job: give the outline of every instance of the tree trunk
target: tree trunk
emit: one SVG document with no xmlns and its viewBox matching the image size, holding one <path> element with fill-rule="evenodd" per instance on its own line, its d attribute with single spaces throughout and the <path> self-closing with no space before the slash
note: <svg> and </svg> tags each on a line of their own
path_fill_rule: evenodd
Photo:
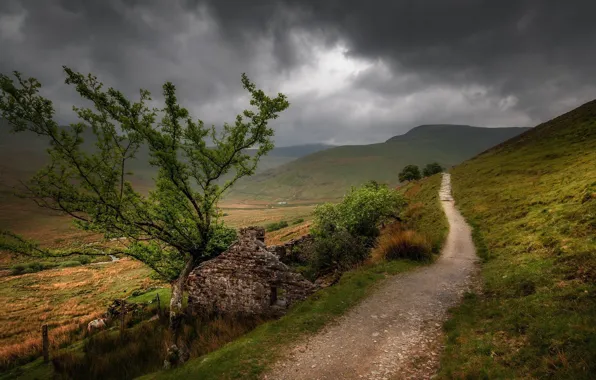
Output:
<svg viewBox="0 0 596 380">
<path fill-rule="evenodd" d="M 183 319 L 183 294 L 186 282 L 190 273 L 194 267 L 194 261 L 192 258 L 188 260 L 179 276 L 171 285 L 172 295 L 171 293 L 170 310 L 170 323 L 169 327 L 171 335 L 171 344 L 168 350 L 167 356 L 164 362 L 164 368 L 169 368 L 172 366 L 182 363 L 188 359 L 188 351 L 184 344 L 179 342 L 180 338 L 180 332 Z"/>
</svg>

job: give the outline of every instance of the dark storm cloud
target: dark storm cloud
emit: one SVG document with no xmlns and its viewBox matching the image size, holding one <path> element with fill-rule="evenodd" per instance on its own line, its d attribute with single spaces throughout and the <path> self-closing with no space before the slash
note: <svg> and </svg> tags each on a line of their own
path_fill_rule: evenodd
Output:
<svg viewBox="0 0 596 380">
<path fill-rule="evenodd" d="M 596 12 L 596 2 L 592 0 L 563 1 L 549 0 L 507 0 L 503 1 L 483 0 L 411 0 L 401 1 L 379 0 L 360 1 L 356 0 L 294 0 L 259 2 L 259 7 L 253 7 L 251 2 L 217 0 L 209 2 L 214 14 L 229 33 L 242 35 L 246 29 L 268 31 L 269 20 L 275 20 L 281 9 L 299 14 L 293 21 L 292 26 L 300 25 L 307 29 L 326 30 L 348 42 L 351 54 L 372 59 L 383 59 L 391 63 L 393 69 L 401 73 L 414 73 L 429 84 L 447 83 L 453 85 L 476 83 L 490 87 L 491 91 L 502 96 L 513 95 L 519 97 L 519 105 L 533 116 L 540 118 L 548 115 L 549 103 L 569 99 L 586 100 L 586 95 L 596 95 L 585 86 L 596 83 L 596 26 L 593 17 Z M 376 84 L 375 77 L 359 78 L 359 85 L 375 90 L 385 91 L 392 85 L 385 81 Z M 278 39 L 284 39 L 281 30 Z"/>
<path fill-rule="evenodd" d="M 71 89 L 64 87 L 61 65 L 96 74 L 106 83 L 134 96 L 141 86 L 157 95 L 164 80 L 174 81 L 185 106 L 207 122 L 229 121 L 247 102 L 238 81 L 244 71 L 269 92 L 285 91 L 293 106 L 275 123 L 278 144 L 330 141 L 340 143 L 375 142 L 405 131 L 418 124 L 448 122 L 492 126 L 532 126 L 596 96 L 596 24 L 591 20 L 596 11 L 596 1 L 472 0 L 361 1 L 349 0 L 264 0 L 244 1 L 226 0 L 128 1 L 124 0 L 66 1 L 3 0 L 0 4 L 0 73 L 16 69 L 40 79 L 59 109 L 59 117 L 68 120 L 70 105 L 78 99 Z"/>
</svg>

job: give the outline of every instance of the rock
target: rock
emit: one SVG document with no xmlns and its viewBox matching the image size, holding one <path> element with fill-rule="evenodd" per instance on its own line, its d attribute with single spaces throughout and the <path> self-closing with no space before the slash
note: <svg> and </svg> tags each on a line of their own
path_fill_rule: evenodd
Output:
<svg viewBox="0 0 596 380">
<path fill-rule="evenodd" d="M 123 303 L 124 305 L 124 310 L 126 314 L 137 313 L 143 310 L 143 305 L 138 304 L 134 303 L 129 303 L 124 300 L 120 299 L 115 299 L 112 303 L 108 308 L 106 314 L 107 318 L 115 318 L 119 317 L 123 309 Z"/>
<path fill-rule="evenodd" d="M 314 242 L 314 238 L 309 234 L 297 238 L 289 241 L 281 245 L 275 245 L 267 247 L 267 249 L 278 257 L 282 262 L 287 264 L 292 263 L 306 263 L 312 250 L 311 247 Z"/>
<path fill-rule="evenodd" d="M 260 227 L 249 227 L 240 230 L 239 239 L 227 251 L 215 258 L 203 263 L 192 271 L 188 278 L 187 287 L 189 294 L 189 309 L 196 314 L 213 314 L 271 316 L 279 316 L 284 314 L 290 305 L 305 298 L 316 290 L 315 285 L 285 265 L 264 243 L 264 229 Z"/>
<path fill-rule="evenodd" d="M 99 318 L 101 319 L 96 319 L 88 323 L 87 328 L 87 332 L 91 333 L 96 331 L 105 329 L 106 327 L 107 320 L 103 318 Z"/>
</svg>

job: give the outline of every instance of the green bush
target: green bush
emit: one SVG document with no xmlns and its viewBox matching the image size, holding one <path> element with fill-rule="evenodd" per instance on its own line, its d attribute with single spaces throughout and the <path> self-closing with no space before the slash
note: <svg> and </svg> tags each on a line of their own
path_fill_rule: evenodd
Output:
<svg viewBox="0 0 596 380">
<path fill-rule="evenodd" d="M 405 201 L 400 193 L 376 182 L 370 182 L 359 188 L 352 188 L 340 203 L 336 204 L 327 203 L 319 206 L 315 209 L 313 227 L 311 231 L 314 237 L 313 252 L 310 265 L 318 276 L 335 270 L 344 271 L 365 260 L 380 233 L 380 224 L 396 217 L 405 205 Z"/>
<path fill-rule="evenodd" d="M 441 173 L 444 169 L 439 163 L 435 162 L 426 165 L 423 170 L 423 176 L 426 177 L 439 173 Z"/>
<path fill-rule="evenodd" d="M 78 260 L 81 265 L 86 265 L 90 263 L 91 262 L 91 258 L 87 256 L 81 256 Z"/>
<path fill-rule="evenodd" d="M 281 220 L 283 221 L 271 223 L 266 225 L 265 228 L 267 232 L 270 232 L 278 230 L 284 228 L 288 227 L 289 225 L 287 221 Z"/>
<path fill-rule="evenodd" d="M 327 203 L 317 207 L 314 212 L 314 221 L 312 231 L 315 238 L 331 235 L 340 230 L 345 230 L 354 236 L 364 238 L 364 244 L 371 248 L 380 232 L 380 224 L 397 217 L 406 203 L 402 195 L 398 192 L 383 185 L 371 181 L 367 184 L 359 188 L 352 188 L 340 203 L 336 204 Z"/>
<path fill-rule="evenodd" d="M 293 223 L 293 225 L 295 225 L 300 224 L 304 222 L 304 219 L 302 218 L 298 218 L 300 219 L 296 219 Z"/>
<path fill-rule="evenodd" d="M 22 264 L 16 264 L 12 266 L 11 267 L 11 274 L 16 275 L 22 274 L 25 273 L 26 267 L 27 269 L 26 265 Z"/>
<path fill-rule="evenodd" d="M 314 255 L 312 255 L 312 267 L 315 273 L 320 276 L 337 270 L 342 272 L 350 269 L 367 258 L 371 250 L 366 246 L 364 238 L 354 236 L 345 230 L 340 230 L 333 234 L 315 239 L 313 246 Z"/>
<path fill-rule="evenodd" d="M 60 263 L 59 266 L 61 268 L 73 267 L 82 265 L 81 264 L 81 262 L 76 260 L 71 260 L 69 261 L 65 261 Z"/>
<path fill-rule="evenodd" d="M 16 275 L 28 273 L 33 273 L 41 271 L 58 267 L 59 263 L 49 262 L 32 262 L 26 263 L 16 264 L 11 267 L 11 274 Z M 77 261 L 77 265 L 79 264 Z"/>
<path fill-rule="evenodd" d="M 415 165 L 408 165 L 403 168 L 403 170 L 399 173 L 398 178 L 400 182 L 418 180 L 422 178 L 419 168 Z"/>
</svg>

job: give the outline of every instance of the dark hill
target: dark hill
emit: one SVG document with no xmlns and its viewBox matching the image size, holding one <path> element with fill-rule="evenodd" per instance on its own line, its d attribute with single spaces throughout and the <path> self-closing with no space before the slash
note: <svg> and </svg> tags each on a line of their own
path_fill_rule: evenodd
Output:
<svg viewBox="0 0 596 380">
<path fill-rule="evenodd" d="M 454 125 L 434 125 L 416 127 L 404 135 L 396 136 L 383 143 L 364 145 L 341 146 L 314 153 L 242 181 L 230 193 L 229 198 L 245 199 L 252 198 L 271 200 L 308 200 L 340 197 L 351 186 L 361 184 L 371 179 L 396 185 L 399 171 L 408 164 L 424 165 L 434 160 L 448 167 L 454 165 L 527 130 L 527 128 L 484 128 Z"/>
</svg>

